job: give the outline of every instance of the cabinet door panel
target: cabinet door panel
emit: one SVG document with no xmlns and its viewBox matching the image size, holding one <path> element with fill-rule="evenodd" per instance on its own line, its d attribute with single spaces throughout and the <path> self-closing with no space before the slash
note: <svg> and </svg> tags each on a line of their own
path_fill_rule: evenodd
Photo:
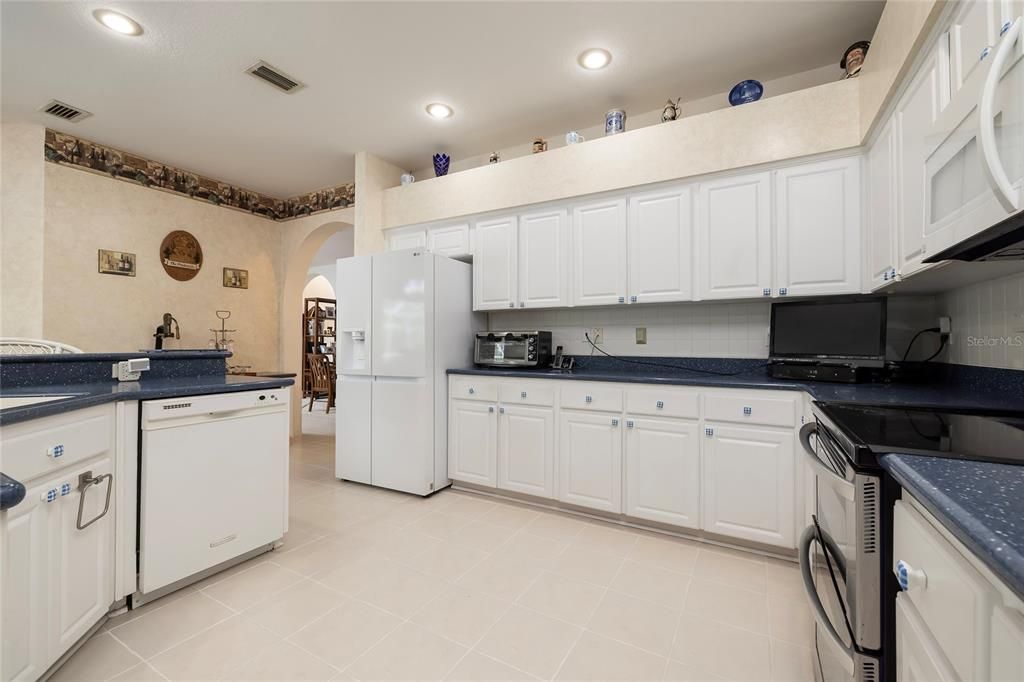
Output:
<svg viewBox="0 0 1024 682">
<path fill-rule="evenodd" d="M 518 259 L 519 263 L 518 306 L 524 308 L 568 306 L 567 286 L 568 282 L 567 271 L 568 211 L 563 209 L 521 215 L 519 219 L 519 238 Z"/>
<path fill-rule="evenodd" d="M 939 647 L 930 634 L 906 594 L 897 594 L 896 607 L 896 637 L 897 681 L 902 682 L 952 682 L 958 679 Z"/>
<path fill-rule="evenodd" d="M 896 151 L 896 127 L 894 117 L 886 125 L 868 152 L 866 173 L 869 192 L 868 214 L 866 223 L 868 251 L 865 272 L 871 290 L 875 290 L 890 282 L 896 263 L 895 245 L 896 231 Z"/>
<path fill-rule="evenodd" d="M 573 242 L 572 247 L 574 255 L 573 288 L 573 304 L 578 305 L 607 305 L 625 302 L 627 284 L 626 199 L 610 199 L 602 201 L 579 205 L 573 208 Z"/>
<path fill-rule="evenodd" d="M 548 498 L 554 497 L 553 481 L 554 475 L 554 408 L 516 405 L 512 406 L 502 406 L 499 424 L 498 469 L 498 488 Z"/>
<path fill-rule="evenodd" d="M 682 187 L 630 197 L 628 233 L 629 245 L 629 284 L 630 302 L 647 303 L 691 300 L 693 273 L 691 187 Z"/>
<path fill-rule="evenodd" d="M 775 283 L 779 295 L 816 295 L 860 292 L 860 158 L 856 157 L 811 164 L 803 164 L 776 172 L 776 223 L 777 231 Z"/>
<path fill-rule="evenodd" d="M 400 233 L 389 235 L 388 240 L 388 250 L 392 251 L 423 247 L 426 245 L 427 239 L 426 231 L 422 229 L 407 231 L 401 231 Z"/>
<path fill-rule="evenodd" d="M 559 499 L 564 502 L 614 513 L 621 513 L 621 478 L 622 436 L 619 425 L 621 420 L 619 414 L 603 413 L 587 413 L 562 410 L 559 426 Z"/>
<path fill-rule="evenodd" d="M 496 436 L 497 417 L 495 405 L 474 401 L 454 400 L 450 402 L 449 451 L 449 477 L 456 480 L 492 487 L 496 487 Z"/>
<path fill-rule="evenodd" d="M 469 226 L 467 222 L 457 224 L 430 228 L 427 235 L 427 247 L 431 252 L 449 257 L 455 257 L 464 256 L 470 253 L 469 242 Z"/>
<path fill-rule="evenodd" d="M 703 458 L 703 528 L 710 532 L 790 548 L 795 547 L 794 508 L 794 437 L 792 431 L 735 427 L 706 423 Z"/>
<path fill-rule="evenodd" d="M 515 306 L 517 281 L 516 264 L 516 242 L 517 222 L 515 216 L 478 222 L 475 227 L 473 270 L 473 290 L 474 310 L 490 310 L 507 309 Z"/>
<path fill-rule="evenodd" d="M 625 470 L 626 484 L 625 513 L 635 517 L 695 529 L 700 528 L 700 452 L 699 427 L 697 422 L 672 419 L 638 418 L 626 416 Z"/>
<path fill-rule="evenodd" d="M 766 172 L 701 183 L 698 190 L 697 209 L 699 299 L 745 298 L 771 295 L 772 280 L 771 273 L 772 264 L 770 175 Z"/>
</svg>

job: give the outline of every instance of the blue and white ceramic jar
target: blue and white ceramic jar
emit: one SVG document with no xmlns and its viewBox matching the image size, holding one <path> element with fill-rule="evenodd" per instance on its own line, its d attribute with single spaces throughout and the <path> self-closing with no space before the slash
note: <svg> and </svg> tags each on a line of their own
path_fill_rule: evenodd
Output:
<svg viewBox="0 0 1024 682">
<path fill-rule="evenodd" d="M 450 157 L 448 154 L 438 153 L 433 154 L 433 163 L 436 177 L 445 176 L 448 173 L 450 164 Z"/>
<path fill-rule="evenodd" d="M 614 109 L 606 112 L 605 131 L 605 135 L 612 135 L 625 131 L 625 126 L 626 114 L 624 110 L 618 109 Z"/>
<path fill-rule="evenodd" d="M 762 84 L 756 80 L 744 80 L 734 86 L 730 92 L 728 98 L 731 106 L 735 106 L 756 101 L 762 97 L 764 90 Z"/>
</svg>

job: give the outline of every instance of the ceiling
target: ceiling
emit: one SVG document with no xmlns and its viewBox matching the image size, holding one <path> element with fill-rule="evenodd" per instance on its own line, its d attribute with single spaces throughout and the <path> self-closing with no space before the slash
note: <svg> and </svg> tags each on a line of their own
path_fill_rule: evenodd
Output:
<svg viewBox="0 0 1024 682">
<path fill-rule="evenodd" d="M 286 197 L 352 180 L 354 152 L 366 149 L 408 169 L 424 167 L 435 150 L 461 158 L 520 143 L 546 131 L 586 127 L 600 121 L 609 107 L 638 112 L 658 109 L 669 95 L 692 99 L 722 92 L 746 77 L 766 80 L 829 64 L 837 65 L 847 45 L 872 36 L 883 3 L 868 0 L 719 2 L 458 3 L 326 2 L 4 2 L 0 5 L 3 121 L 33 122 L 274 196 Z M 293 94 L 283 94 L 243 71 L 261 58 L 308 85 Z M 130 38 L 103 29 L 90 14 L 99 7 L 121 10 L 143 25 L 144 35 Z M 52 98 L 89 110 L 94 116 L 70 124 L 37 111 Z M 591 45 L 608 48 L 614 56 L 610 68 L 587 73 L 576 65 L 577 54 Z M 441 122 L 427 117 L 423 107 L 434 100 L 452 104 L 456 116 Z"/>
</svg>

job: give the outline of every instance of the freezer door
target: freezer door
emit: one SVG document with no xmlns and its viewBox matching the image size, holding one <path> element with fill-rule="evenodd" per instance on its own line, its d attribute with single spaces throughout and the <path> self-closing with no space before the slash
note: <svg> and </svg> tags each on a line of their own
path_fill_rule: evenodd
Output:
<svg viewBox="0 0 1024 682">
<path fill-rule="evenodd" d="M 341 375 L 337 378 L 336 415 L 336 478 L 367 484 L 371 483 L 371 395 L 373 383 L 372 377 Z"/>
<path fill-rule="evenodd" d="M 374 376 L 405 377 L 422 377 L 426 376 L 428 354 L 433 349 L 428 346 L 428 323 L 432 314 L 432 277 L 433 269 L 432 256 L 415 250 L 405 250 L 373 256 L 372 279 L 373 294 L 371 363 Z"/>
<path fill-rule="evenodd" d="M 428 379 L 401 379 L 377 377 L 373 383 L 372 394 L 372 428 L 373 450 L 372 485 L 422 495 L 430 494 L 434 489 L 434 432 L 433 387 Z M 340 432 L 338 438 L 344 438 Z"/>
<path fill-rule="evenodd" d="M 368 256 L 356 258 L 346 258 L 337 260 L 337 282 L 336 295 L 339 302 L 337 309 L 337 355 L 338 373 L 343 374 L 369 375 L 372 371 L 371 360 L 372 335 L 371 331 L 371 275 L 373 258 Z"/>
</svg>

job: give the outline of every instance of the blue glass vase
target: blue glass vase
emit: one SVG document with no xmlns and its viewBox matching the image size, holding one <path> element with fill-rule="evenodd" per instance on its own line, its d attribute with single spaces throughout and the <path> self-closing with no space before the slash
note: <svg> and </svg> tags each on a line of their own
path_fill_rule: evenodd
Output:
<svg viewBox="0 0 1024 682">
<path fill-rule="evenodd" d="M 734 86 L 730 92 L 728 98 L 731 106 L 735 106 L 756 101 L 762 97 L 764 90 L 762 84 L 756 80 L 744 80 Z"/>
<path fill-rule="evenodd" d="M 433 155 L 433 164 L 436 176 L 440 177 L 445 175 L 448 173 L 450 164 L 450 156 L 446 154 L 437 153 Z"/>
</svg>

